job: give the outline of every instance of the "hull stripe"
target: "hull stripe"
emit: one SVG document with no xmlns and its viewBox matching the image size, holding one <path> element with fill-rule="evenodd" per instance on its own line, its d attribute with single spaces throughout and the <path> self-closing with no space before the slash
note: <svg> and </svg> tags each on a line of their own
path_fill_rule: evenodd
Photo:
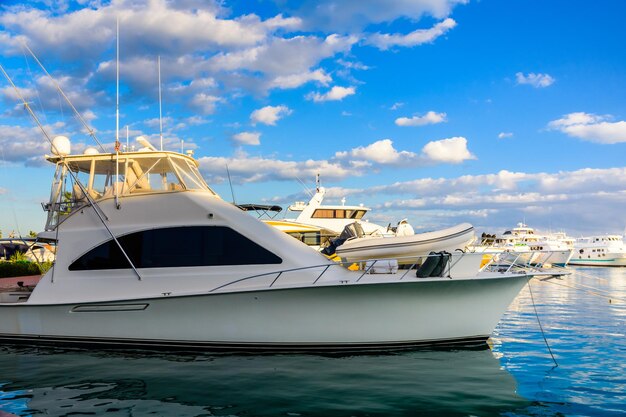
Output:
<svg viewBox="0 0 626 417">
<path fill-rule="evenodd" d="M 48 335 L 43 336 L 35 335 L 22 335 L 0 334 L 0 341 L 17 344 L 33 344 L 53 346 L 66 346 L 135 349 L 160 350 L 192 350 L 221 351 L 258 352 L 321 352 L 344 351 L 366 351 L 397 350 L 424 347 L 457 347 L 461 346 L 470 347 L 485 346 L 489 335 L 473 336 L 449 339 L 405 341 L 397 342 L 354 343 L 257 343 L 194 341 L 101 338 L 85 337 L 75 337 Z"/>
</svg>

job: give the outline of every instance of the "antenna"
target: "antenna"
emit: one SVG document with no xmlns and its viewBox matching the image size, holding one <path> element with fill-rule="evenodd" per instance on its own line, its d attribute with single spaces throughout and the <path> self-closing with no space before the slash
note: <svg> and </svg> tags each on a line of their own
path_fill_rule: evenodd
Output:
<svg viewBox="0 0 626 417">
<path fill-rule="evenodd" d="M 116 21 L 116 125 L 115 138 L 115 142 L 116 152 L 119 145 L 119 15 Z"/>
<path fill-rule="evenodd" d="M 161 79 L 160 54 L 158 57 L 158 74 L 159 96 L 159 115 L 160 137 L 160 150 L 163 151 L 163 135 L 162 114 L 162 104 L 161 83 Z"/>
<path fill-rule="evenodd" d="M 118 184 L 119 180 L 119 151 L 120 147 L 119 136 L 119 17 L 117 17 L 116 22 L 116 32 L 117 36 L 116 41 L 116 120 L 115 143 L 114 149 L 116 154 L 115 181 L 113 185 L 114 189 L 115 204 L 117 209 L 120 209 Z"/>
<path fill-rule="evenodd" d="M 23 45 L 28 51 L 40 67 L 44 72 L 51 80 L 59 92 L 69 105 L 77 117 L 89 134 L 100 147 L 103 152 L 105 152 L 104 148 L 100 141 L 96 137 L 94 129 L 91 128 L 80 114 L 67 96 L 63 91 L 58 83 L 55 78 L 51 76 L 51 75 L 39 60 L 32 50 L 28 46 L 25 42 Z"/>
<path fill-rule="evenodd" d="M 229 182 L 231 193 L 233 201 L 233 204 L 236 204 L 234 192 L 233 188 L 230 174 L 228 166 L 228 164 L 226 164 L 226 168 Z"/>
<path fill-rule="evenodd" d="M 128 153 L 129 149 L 129 127 L 130 126 L 126 125 L 126 150 Z"/>
</svg>

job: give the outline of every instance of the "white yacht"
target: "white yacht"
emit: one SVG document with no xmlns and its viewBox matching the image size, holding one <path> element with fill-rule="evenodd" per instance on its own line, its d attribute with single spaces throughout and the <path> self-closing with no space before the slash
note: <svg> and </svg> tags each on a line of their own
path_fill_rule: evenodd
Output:
<svg viewBox="0 0 626 417">
<path fill-rule="evenodd" d="M 196 160 L 188 155 L 151 149 L 133 152 L 70 154 L 68 138 L 55 138 L 49 162 L 57 165 L 50 198 L 44 208 L 49 212 L 45 232 L 40 236 L 58 241 L 55 263 L 34 288 L 20 294 L 0 293 L 0 339 L 11 342 L 180 348 L 299 350 L 396 348 L 423 344 L 484 343 L 509 305 L 534 272 L 505 270 L 477 272 L 483 254 L 455 254 L 439 274 L 416 274 L 414 270 L 400 270 L 395 273 L 373 274 L 365 270 L 351 271 L 328 259 L 299 241 L 253 217 L 217 196 L 201 177 Z"/>
<path fill-rule="evenodd" d="M 576 241 L 576 239 L 567 235 L 566 233 L 561 231 L 562 232 L 554 232 L 548 235 L 550 239 L 558 241 L 562 243 L 567 247 L 571 249 L 574 249 L 574 245 Z"/>
<path fill-rule="evenodd" d="M 324 197 L 326 192 L 325 188 L 320 186 L 319 175 L 316 180 L 316 190 L 309 202 L 299 201 L 289 206 L 288 210 L 298 214 L 293 221 L 304 224 L 318 226 L 330 230 L 339 235 L 347 225 L 359 221 L 366 235 L 393 235 L 393 233 L 389 232 L 387 227 L 372 223 L 363 218 L 370 209 L 361 205 L 345 205 L 345 198 L 340 205 L 333 205 L 323 204 Z"/>
<path fill-rule="evenodd" d="M 574 255 L 570 261 L 570 264 L 575 265 L 600 266 L 626 266 L 626 245 L 621 235 L 599 235 L 595 236 L 577 238 L 574 244 Z"/>
<path fill-rule="evenodd" d="M 29 237 L 18 238 L 12 237 L 4 239 L 0 239 L 0 261 L 7 261 L 17 254 L 22 254 L 26 260 L 33 262 L 51 262 L 54 258 L 54 247 L 48 243 L 37 242 L 35 238 Z"/>
<path fill-rule="evenodd" d="M 543 265 L 548 264 L 558 266 L 566 266 L 572 257 L 573 251 L 566 243 L 544 235 L 536 234 L 534 229 L 523 223 L 518 223 L 517 227 L 506 231 L 495 239 L 494 246 L 502 248 L 507 251 L 519 254 L 519 261 L 535 265 Z"/>
</svg>

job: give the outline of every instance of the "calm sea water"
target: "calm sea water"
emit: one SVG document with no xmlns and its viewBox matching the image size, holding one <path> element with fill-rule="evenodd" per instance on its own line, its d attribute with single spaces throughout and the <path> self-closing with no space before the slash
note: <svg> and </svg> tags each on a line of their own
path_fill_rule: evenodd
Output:
<svg viewBox="0 0 626 417">
<path fill-rule="evenodd" d="M 558 282 L 562 285 L 532 281 L 532 293 L 545 335 L 559 365 L 555 368 L 539 328 L 528 288 L 521 292 L 492 336 L 492 348 L 479 350 L 407 351 L 392 354 L 329 356 L 311 355 L 258 355 L 194 354 L 179 355 L 147 352 L 113 352 L 1 346 L 0 351 L 0 412 L 24 416 L 327 416 L 361 416 L 444 415 L 475 416 L 626 415 L 626 268 L 614 269 L 576 268 L 577 273 Z M 570 286 L 587 286 L 583 292 Z"/>
</svg>

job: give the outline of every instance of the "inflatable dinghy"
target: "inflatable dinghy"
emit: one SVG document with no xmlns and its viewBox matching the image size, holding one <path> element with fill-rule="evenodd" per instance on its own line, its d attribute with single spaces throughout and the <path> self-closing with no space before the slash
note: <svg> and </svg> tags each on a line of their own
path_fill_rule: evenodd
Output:
<svg viewBox="0 0 626 417">
<path fill-rule="evenodd" d="M 453 227 L 436 231 L 421 233 L 408 236 L 382 237 L 363 236 L 349 239 L 335 249 L 336 254 L 344 260 L 350 262 L 369 259 L 413 257 L 426 255 L 432 251 L 438 252 L 443 251 L 452 252 L 458 249 L 462 250 L 475 239 L 474 227 L 468 223 L 463 223 Z"/>
</svg>

